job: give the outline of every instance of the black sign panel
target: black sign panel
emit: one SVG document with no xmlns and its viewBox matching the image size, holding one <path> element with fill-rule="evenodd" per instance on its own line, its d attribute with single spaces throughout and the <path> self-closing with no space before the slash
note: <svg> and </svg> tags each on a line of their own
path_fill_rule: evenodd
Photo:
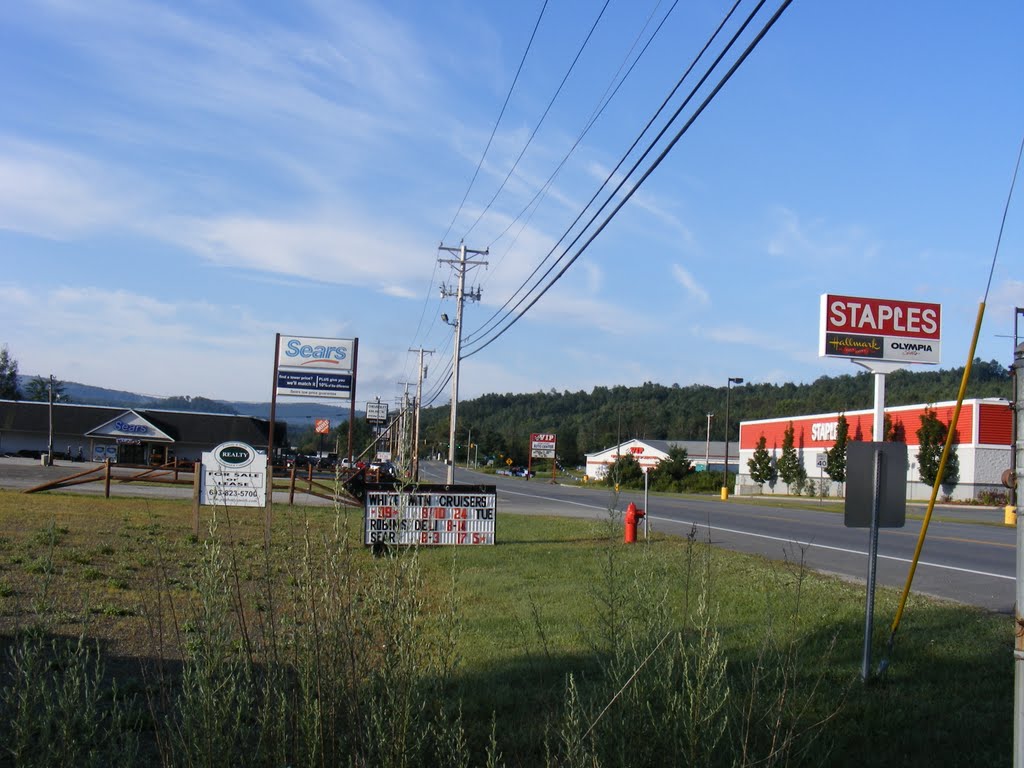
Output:
<svg viewBox="0 0 1024 768">
<path fill-rule="evenodd" d="M 907 447 L 904 443 L 850 441 L 847 445 L 846 456 L 847 461 L 846 474 L 847 478 L 844 523 L 846 527 L 870 528 L 874 500 L 875 456 L 880 453 L 881 473 L 879 488 L 879 527 L 891 528 L 904 526 L 906 513 Z"/>
</svg>

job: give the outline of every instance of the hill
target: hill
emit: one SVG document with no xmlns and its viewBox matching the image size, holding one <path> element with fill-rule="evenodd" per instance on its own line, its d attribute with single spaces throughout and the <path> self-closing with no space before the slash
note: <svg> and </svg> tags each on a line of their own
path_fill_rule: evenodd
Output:
<svg viewBox="0 0 1024 768">
<path fill-rule="evenodd" d="M 525 463 L 528 437 L 531 432 L 554 432 L 558 437 L 558 453 L 567 463 L 580 463 L 585 453 L 597 451 L 629 438 L 703 440 L 707 437 L 707 414 L 713 413 L 710 440 L 725 440 L 726 387 L 663 385 L 649 382 L 637 387 L 596 387 L 590 392 L 541 392 L 533 394 L 492 394 L 459 403 L 458 457 L 464 456 L 470 433 L 480 455 L 512 457 L 516 463 Z M 737 439 L 739 421 L 872 408 L 874 388 L 872 375 L 866 371 L 854 375 L 824 376 L 809 384 L 746 384 L 733 386 L 729 395 L 729 440 Z M 963 373 L 963 367 L 948 370 L 898 371 L 886 377 L 886 405 L 893 406 L 956 400 Z M 967 391 L 967 398 L 1011 397 L 1012 387 L 1008 369 L 997 362 L 974 361 Z M 431 451 L 447 452 L 449 407 L 424 409 L 421 430 L 422 446 Z"/>
<path fill-rule="evenodd" d="M 130 408 L 147 408 L 165 410 L 254 416 L 260 418 L 269 418 L 270 402 L 225 401 L 185 395 L 162 398 L 126 391 L 94 386 L 77 382 L 62 381 L 66 401 L 80 404 Z M 333 427 L 348 419 L 348 401 L 335 404 L 326 404 L 318 402 L 278 402 L 276 416 L 277 420 L 287 422 L 290 428 L 303 430 L 312 423 L 312 419 L 325 418 L 330 420 Z M 18 385 L 23 394 L 34 376 L 19 375 Z"/>
</svg>

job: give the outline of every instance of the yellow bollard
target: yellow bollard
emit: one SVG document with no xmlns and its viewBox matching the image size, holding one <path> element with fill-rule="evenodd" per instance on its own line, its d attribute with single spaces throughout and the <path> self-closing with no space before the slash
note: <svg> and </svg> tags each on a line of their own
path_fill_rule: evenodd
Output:
<svg viewBox="0 0 1024 768">
<path fill-rule="evenodd" d="M 728 499 L 729 492 L 727 487 L 723 486 L 720 492 L 720 498 L 724 501 Z"/>
<path fill-rule="evenodd" d="M 1004 524 L 1010 526 L 1016 527 L 1016 507 L 1012 505 L 1008 505 L 1004 507 Z"/>
</svg>

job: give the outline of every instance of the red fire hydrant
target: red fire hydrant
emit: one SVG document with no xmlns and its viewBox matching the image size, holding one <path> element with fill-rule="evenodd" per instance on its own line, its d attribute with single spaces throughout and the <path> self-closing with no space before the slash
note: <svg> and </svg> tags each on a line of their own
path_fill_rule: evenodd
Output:
<svg viewBox="0 0 1024 768">
<path fill-rule="evenodd" d="M 630 502 L 627 507 L 625 518 L 625 530 L 624 543 L 636 543 L 637 526 L 639 522 L 645 515 L 644 511 L 636 507 L 635 503 Z"/>
</svg>

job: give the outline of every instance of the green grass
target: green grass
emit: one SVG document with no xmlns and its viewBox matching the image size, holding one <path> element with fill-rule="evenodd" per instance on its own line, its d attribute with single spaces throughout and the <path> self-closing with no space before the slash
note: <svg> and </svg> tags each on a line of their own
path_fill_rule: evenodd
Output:
<svg viewBox="0 0 1024 768">
<path fill-rule="evenodd" d="M 642 661 L 668 630 L 678 630 L 692 644 L 701 638 L 698 604 L 705 595 L 735 702 L 768 670 L 779 670 L 755 690 L 763 705 L 782 692 L 794 699 L 785 716 L 795 728 L 808 728 L 808 752 L 794 752 L 788 764 L 846 766 L 989 765 L 1007 762 L 1012 750 L 1013 618 L 914 596 L 908 605 L 887 676 L 866 686 L 859 681 L 864 619 L 864 586 L 806 573 L 798 563 L 776 563 L 711 548 L 700 541 L 654 535 L 648 544 L 624 547 L 617 523 L 504 515 L 498 521 L 499 544 L 491 548 L 436 548 L 378 560 L 357 544 L 360 514 L 347 513 L 353 561 L 348 579 L 369 579 L 403 563 L 421 573 L 414 590 L 423 604 L 413 638 L 431 653 L 430 668 L 455 667 L 444 696 L 462 704 L 462 721 L 474 760 L 481 761 L 494 719 L 498 746 L 507 765 L 542 765 L 545 735 L 552 744 L 572 713 L 564 698 L 569 674 L 580 688 L 580 730 L 588 726 L 619 687 L 605 676 L 616 664 Z M 52 636 L 86 636 L 99 642 L 105 656 L 116 661 L 106 679 L 138 679 L 138 661 L 159 656 L 184 659 L 205 625 L 197 611 L 207 589 L 209 547 L 191 539 L 190 507 L 186 502 L 0 493 L 0 633 L 10 638 L 33 626 Z M 238 597 L 249 633 L 259 632 L 261 617 L 276 616 L 283 626 L 309 626 L 302 608 L 302 592 L 340 583 L 327 570 L 335 523 L 334 509 L 277 508 L 270 561 L 262 548 L 262 510 L 221 510 L 217 533 L 226 578 L 225 599 Z M 602 744 L 615 755 L 615 730 L 642 732 L 646 692 L 679 674 L 668 652 L 653 655 L 630 690 L 604 714 Z M 875 662 L 883 656 L 899 593 L 881 588 L 876 596 Z M 160 598 L 175 603 L 184 646 L 170 632 L 154 640 L 153 617 L 170 620 Z M 662 764 L 629 747 L 632 764 Z M 267 604 L 266 573 L 274 586 L 273 605 Z M 455 626 L 444 623 L 454 597 Z M 358 609 L 371 613 L 371 589 Z M 736 741 L 742 735 L 730 728 L 724 738 Z"/>
</svg>

